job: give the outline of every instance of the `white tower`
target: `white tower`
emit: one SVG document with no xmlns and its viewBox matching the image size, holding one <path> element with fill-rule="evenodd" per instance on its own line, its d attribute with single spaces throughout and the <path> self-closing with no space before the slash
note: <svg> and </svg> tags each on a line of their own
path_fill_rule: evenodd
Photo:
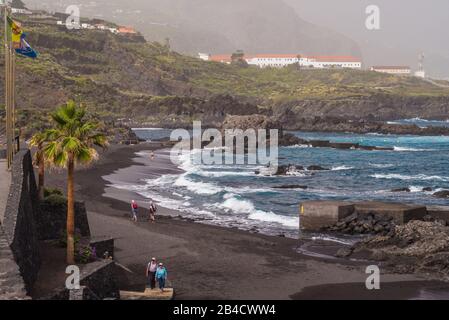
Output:
<svg viewBox="0 0 449 320">
<path fill-rule="evenodd" d="M 425 78 L 426 74 L 425 75 L 424 64 L 424 53 L 421 53 L 418 58 L 419 60 L 418 67 L 418 71 L 415 72 L 415 76 L 421 78 Z"/>
</svg>

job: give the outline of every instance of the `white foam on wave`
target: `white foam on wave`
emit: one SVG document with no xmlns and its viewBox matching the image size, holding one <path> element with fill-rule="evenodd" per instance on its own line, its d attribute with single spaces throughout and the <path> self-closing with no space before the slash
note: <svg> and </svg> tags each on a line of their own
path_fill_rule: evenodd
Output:
<svg viewBox="0 0 449 320">
<path fill-rule="evenodd" d="M 249 215 L 249 219 L 262 221 L 267 222 L 272 222 L 280 224 L 286 227 L 293 228 L 297 228 L 299 225 L 299 218 L 295 217 L 285 216 L 278 215 L 270 211 L 271 212 L 260 211 L 262 210 L 257 210 Z"/>
<path fill-rule="evenodd" d="M 393 164 L 381 164 L 369 163 L 369 166 L 376 168 L 390 168 L 394 166 Z"/>
<path fill-rule="evenodd" d="M 270 211 L 269 212 L 261 210 L 256 209 L 253 203 L 249 200 L 240 198 L 234 194 L 230 193 L 224 195 L 224 201 L 221 203 L 216 203 L 211 205 L 217 208 L 223 210 L 228 213 L 239 214 L 243 214 L 248 215 L 248 218 L 252 220 L 258 220 L 260 221 L 277 223 L 290 228 L 294 228 L 299 226 L 299 218 L 286 216 L 278 215 Z"/>
<path fill-rule="evenodd" d="M 285 147 L 283 148 L 290 149 L 296 149 L 311 148 L 311 146 L 310 145 L 302 144 L 295 144 L 297 145 L 293 145 Z"/>
<path fill-rule="evenodd" d="M 189 214 L 191 216 L 214 218 L 217 217 L 211 211 L 201 210 L 192 206 L 192 205 L 189 201 L 172 199 L 172 198 L 167 197 L 155 192 L 147 191 L 145 192 L 137 192 L 138 194 L 159 204 L 165 208 L 174 210 Z"/>
<path fill-rule="evenodd" d="M 201 172 L 196 172 L 196 174 L 205 177 L 218 178 L 222 177 L 231 176 L 252 176 L 256 174 L 254 172 L 244 171 L 199 171 Z"/>
<path fill-rule="evenodd" d="M 430 151 L 434 151 L 434 149 L 420 149 L 416 148 L 402 147 L 394 146 L 394 151 L 405 152 L 419 152 Z"/>
<path fill-rule="evenodd" d="M 196 194 L 203 195 L 213 195 L 221 192 L 225 189 L 214 184 L 198 181 L 194 181 L 188 178 L 186 173 L 181 175 L 177 178 L 177 180 L 172 185 L 180 187 L 184 187 L 188 190 Z"/>
<path fill-rule="evenodd" d="M 377 179 L 386 179 L 407 180 L 421 180 L 428 181 L 432 180 L 437 181 L 445 181 L 445 182 L 449 181 L 449 177 L 439 176 L 430 176 L 422 174 L 414 175 L 391 174 L 390 174 L 375 174 L 370 176 Z"/>
<path fill-rule="evenodd" d="M 309 175 L 303 172 L 305 171 L 298 170 L 294 168 L 292 168 L 290 169 L 286 172 L 287 177 L 288 176 L 303 177 L 307 176 Z"/>
<path fill-rule="evenodd" d="M 422 192 L 422 191 L 424 187 L 416 186 L 411 186 L 409 187 L 410 191 L 410 192 L 414 193 L 418 192 Z"/>
<path fill-rule="evenodd" d="M 355 168 L 354 167 L 342 165 L 343 166 L 340 166 L 332 167 L 331 170 L 334 171 L 351 170 Z"/>
</svg>

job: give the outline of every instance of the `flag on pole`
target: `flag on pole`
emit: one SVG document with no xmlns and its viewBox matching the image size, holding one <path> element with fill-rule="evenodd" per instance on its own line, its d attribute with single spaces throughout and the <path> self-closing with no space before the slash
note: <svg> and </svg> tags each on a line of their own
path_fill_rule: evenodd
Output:
<svg viewBox="0 0 449 320">
<path fill-rule="evenodd" d="M 31 47 L 25 39 L 27 35 L 23 31 L 20 24 L 8 16 L 7 19 L 9 27 L 8 34 L 8 40 L 12 40 L 12 45 L 15 50 L 15 52 L 21 55 L 32 58 L 36 58 L 38 55 L 36 51 Z"/>
</svg>

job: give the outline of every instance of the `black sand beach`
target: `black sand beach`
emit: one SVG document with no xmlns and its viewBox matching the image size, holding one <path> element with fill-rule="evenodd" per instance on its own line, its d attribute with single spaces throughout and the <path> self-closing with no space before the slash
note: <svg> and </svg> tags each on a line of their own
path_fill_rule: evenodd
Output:
<svg viewBox="0 0 449 320">
<path fill-rule="evenodd" d="M 86 201 L 92 234 L 100 236 L 113 236 L 116 240 L 116 261 L 127 270 L 121 273 L 121 289 L 143 290 L 145 283 L 145 266 L 151 257 L 156 256 L 168 266 L 169 282 L 176 289 L 176 299 L 381 299 L 408 299 L 425 297 L 426 293 L 441 289 L 442 283 L 427 281 L 414 275 L 381 274 L 381 291 L 368 291 L 365 287 L 365 269 L 369 262 L 348 262 L 343 260 L 314 257 L 298 253 L 297 248 L 302 244 L 296 239 L 267 236 L 233 229 L 202 224 L 176 218 L 176 212 L 163 208 L 164 204 L 160 202 L 157 223 L 152 225 L 145 221 L 133 223 L 130 218 L 128 201 L 134 198 L 139 201 L 145 200 L 130 192 L 109 187 L 104 177 L 114 174 L 121 174 L 120 169 L 133 167 L 127 171 L 129 182 L 150 175 L 165 173 L 168 167 L 159 161 L 157 155 L 153 165 L 144 167 L 133 159 L 138 151 L 160 149 L 159 144 L 143 144 L 136 146 L 113 146 L 101 155 L 101 159 L 91 167 L 78 170 L 75 177 L 77 200 Z M 65 189 L 65 174 L 55 171 L 48 173 L 48 185 Z"/>
</svg>

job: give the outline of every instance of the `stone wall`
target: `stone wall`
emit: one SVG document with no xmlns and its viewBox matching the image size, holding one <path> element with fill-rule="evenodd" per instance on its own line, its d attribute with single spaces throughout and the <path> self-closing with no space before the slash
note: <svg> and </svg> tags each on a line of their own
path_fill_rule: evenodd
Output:
<svg viewBox="0 0 449 320">
<path fill-rule="evenodd" d="M 94 237 L 96 238 L 91 238 L 90 242 L 90 246 L 95 248 L 95 251 L 98 258 L 103 258 L 106 252 L 107 253 L 109 257 L 113 259 L 114 257 L 114 238 L 108 237 Z"/>
<path fill-rule="evenodd" d="M 0 300 L 26 299 L 27 297 L 25 286 L 25 284 L 20 274 L 19 268 L 17 264 L 15 263 L 13 254 L 9 246 L 9 242 L 7 239 L 1 226 L 0 227 Z"/>
<path fill-rule="evenodd" d="M 4 215 L 3 227 L 5 238 L 12 252 L 15 262 L 18 266 L 21 275 L 28 293 L 37 277 L 40 267 L 40 259 L 37 233 L 33 218 L 37 210 L 38 201 L 38 197 L 33 168 L 31 154 L 29 150 L 21 150 L 15 155 L 12 168 L 12 181 Z"/>
<path fill-rule="evenodd" d="M 115 275 L 116 269 L 115 262 L 111 260 L 98 260 L 98 261 L 81 266 L 80 285 L 89 289 L 89 293 L 88 297 L 83 297 L 90 299 L 119 299 L 120 293 L 117 281 Z M 69 300 L 81 294 L 84 295 L 84 292 L 77 291 L 71 292 L 67 288 L 63 287 L 56 290 L 50 295 L 41 300 Z"/>
<path fill-rule="evenodd" d="M 60 239 L 64 234 L 66 229 L 67 213 L 67 201 L 65 197 L 53 195 L 40 202 L 40 204 L 38 213 L 35 219 L 37 226 L 39 240 L 51 240 Z M 75 202 L 75 226 L 76 232 L 80 234 L 83 237 L 90 237 L 90 231 L 85 204 L 82 202 Z"/>
</svg>

